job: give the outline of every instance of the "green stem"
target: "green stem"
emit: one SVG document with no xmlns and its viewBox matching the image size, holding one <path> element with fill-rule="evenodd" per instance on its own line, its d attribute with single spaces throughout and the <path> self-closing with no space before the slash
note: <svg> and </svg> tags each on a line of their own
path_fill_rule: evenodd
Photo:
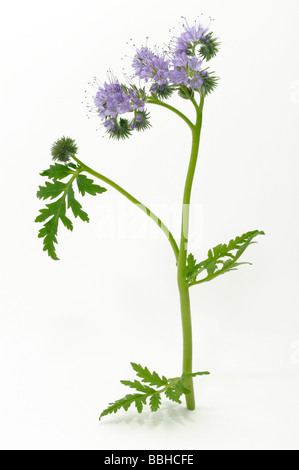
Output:
<svg viewBox="0 0 299 470">
<path fill-rule="evenodd" d="M 85 171 L 108 184 L 133 203 L 138 207 L 152 219 L 161 229 L 167 237 L 170 243 L 174 253 L 176 261 L 178 261 L 179 251 L 178 246 L 173 236 L 167 227 L 160 218 L 159 218 L 148 208 L 129 193 L 120 186 L 110 179 L 92 169 L 79 160 L 77 157 L 73 156 L 72 157 Z"/>
<path fill-rule="evenodd" d="M 184 114 L 174 107 L 164 102 L 154 98 L 150 98 L 146 101 L 151 104 L 155 104 L 166 108 L 173 112 L 185 121 L 190 128 L 193 133 L 194 127 L 194 125 Z"/>
<path fill-rule="evenodd" d="M 186 280 L 186 271 L 188 244 L 189 228 L 189 216 L 191 193 L 194 176 L 198 155 L 202 123 L 202 115 L 204 100 L 202 96 L 199 107 L 196 105 L 197 116 L 196 123 L 192 131 L 192 146 L 190 160 L 185 184 L 183 200 L 182 217 L 181 237 L 178 262 L 177 275 L 178 285 L 180 297 L 182 326 L 183 334 L 183 374 L 192 374 L 192 331 L 191 314 L 189 290 Z M 195 402 L 193 384 L 193 378 L 191 377 L 185 380 L 186 388 L 190 390 L 191 394 L 186 394 L 186 404 L 188 409 L 193 410 L 195 407 Z"/>
</svg>

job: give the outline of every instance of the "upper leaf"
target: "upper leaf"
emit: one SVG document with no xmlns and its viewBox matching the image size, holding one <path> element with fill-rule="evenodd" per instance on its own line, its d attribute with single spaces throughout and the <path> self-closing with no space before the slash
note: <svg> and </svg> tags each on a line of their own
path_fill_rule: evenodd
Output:
<svg viewBox="0 0 299 470">
<path fill-rule="evenodd" d="M 50 218 L 39 232 L 38 238 L 44 238 L 43 245 L 43 250 L 48 252 L 48 254 L 53 260 L 58 260 L 56 253 L 55 244 L 57 244 L 57 235 L 59 218 L 65 226 L 70 230 L 74 229 L 72 223 L 66 216 L 66 212 L 65 197 L 63 196 L 53 203 L 46 205 L 46 209 L 40 209 L 40 215 L 34 220 L 37 222 L 43 222 Z"/>
<path fill-rule="evenodd" d="M 245 264 L 252 264 L 244 262 L 240 264 L 236 262 L 248 246 L 253 243 L 254 238 L 259 235 L 264 235 L 263 231 L 257 230 L 245 233 L 243 235 L 232 240 L 227 244 L 220 244 L 209 250 L 207 259 L 201 262 L 196 264 L 194 257 L 191 253 L 187 258 L 186 279 L 187 283 L 189 286 L 209 281 L 226 272 L 234 270 L 240 265 Z M 206 276 L 198 281 L 197 277 L 204 271 L 208 272 Z"/>
<path fill-rule="evenodd" d="M 72 186 L 71 184 L 68 188 L 67 192 L 68 202 L 68 208 L 71 208 L 74 216 L 76 217 L 74 218 L 80 217 L 82 221 L 89 222 L 89 218 L 87 213 L 82 210 L 82 206 L 81 205 L 75 198 L 75 196 L 74 191 Z"/>
<path fill-rule="evenodd" d="M 66 164 L 62 164 L 56 163 L 54 165 L 50 165 L 49 169 L 46 170 L 39 174 L 42 176 L 47 177 L 50 179 L 56 180 L 60 180 L 71 174 L 76 170 L 77 166 L 71 163 Z"/>
<path fill-rule="evenodd" d="M 40 186 L 36 196 L 40 199 L 54 199 L 60 196 L 57 200 L 50 204 L 46 204 L 46 208 L 41 209 L 35 221 L 40 223 L 45 222 L 43 227 L 39 232 L 39 238 L 43 238 L 44 249 L 52 259 L 58 260 L 56 252 L 57 236 L 59 221 L 69 230 L 73 230 L 73 223 L 66 215 L 66 210 L 71 209 L 75 218 L 80 217 L 82 221 L 89 222 L 89 217 L 75 197 L 73 183 L 76 179 L 80 193 L 84 196 L 87 193 L 94 195 L 98 193 L 103 193 L 106 189 L 94 184 L 93 180 L 89 179 L 84 175 L 80 174 L 83 170 L 80 166 L 75 165 L 71 163 L 65 164 L 56 163 L 55 165 L 51 165 L 49 169 L 41 173 L 41 175 L 47 177 L 53 181 L 46 181 L 44 186 Z M 71 178 L 66 182 L 58 181 L 63 179 L 68 176 Z"/>
<path fill-rule="evenodd" d="M 106 191 L 106 188 L 104 188 L 98 185 L 94 184 L 93 180 L 86 177 L 85 175 L 79 174 L 77 178 L 77 183 L 79 191 L 84 197 L 85 193 L 89 193 L 91 195 L 95 195 L 98 193 L 102 193 Z"/>
<path fill-rule="evenodd" d="M 46 220 L 50 217 L 54 215 L 56 219 L 60 217 L 60 215 L 65 215 L 66 210 L 65 201 L 65 197 L 63 194 L 63 196 L 54 202 L 49 204 L 46 204 L 46 209 L 41 209 L 40 211 L 40 215 L 36 217 L 35 222 L 42 222 Z"/>
<path fill-rule="evenodd" d="M 50 182 L 46 181 L 44 186 L 39 186 L 39 190 L 37 193 L 37 197 L 40 199 L 45 199 L 49 198 L 54 199 L 64 191 L 66 186 L 65 184 L 59 181 Z"/>
</svg>

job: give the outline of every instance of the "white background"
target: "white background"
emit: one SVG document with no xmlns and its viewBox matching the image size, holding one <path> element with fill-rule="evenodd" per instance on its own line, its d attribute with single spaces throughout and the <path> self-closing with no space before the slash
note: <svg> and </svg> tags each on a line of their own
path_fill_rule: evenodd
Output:
<svg viewBox="0 0 299 470">
<path fill-rule="evenodd" d="M 45 2 L 31 0 L 3 2 L 0 22 L 1 74 L 1 194 L 0 439 L 2 449 L 298 449 L 299 388 L 298 249 L 298 169 L 299 79 L 298 49 L 299 1 L 190 1 L 112 2 L 64 0 Z M 200 157 L 193 192 L 191 249 L 202 259 L 209 248 L 249 230 L 262 229 L 268 234 L 247 250 L 244 259 L 254 263 L 192 290 L 194 334 L 194 370 L 211 370 L 211 376 L 196 379 L 196 412 L 168 403 L 158 413 L 137 415 L 135 409 L 98 421 L 99 413 L 110 402 L 126 393 L 119 380 L 133 378 L 129 363 L 134 360 L 168 376 L 180 374 L 181 356 L 181 327 L 174 258 L 167 241 L 144 215 L 111 189 L 97 198 L 85 197 L 82 203 L 92 222 L 88 225 L 76 220 L 74 233 L 59 230 L 58 263 L 43 254 L 34 219 L 42 206 L 35 193 L 42 180 L 38 173 L 50 166 L 50 144 L 63 135 L 69 135 L 79 143 L 81 159 L 98 171 L 110 176 L 164 217 L 175 234 L 179 234 L 180 205 L 190 148 L 190 134 L 184 123 L 165 109 L 151 107 L 152 128 L 122 143 L 106 139 L 97 117 L 87 120 L 84 93 L 94 76 L 105 82 L 108 67 L 121 77 L 122 66 L 129 68 L 134 49 L 126 41 L 141 45 L 149 35 L 151 46 L 169 41 L 169 29 L 177 26 L 182 14 L 192 23 L 200 13 L 215 18 L 213 29 L 222 42 L 221 51 L 211 66 L 221 78 L 217 91 L 206 100 Z M 171 101 L 193 118 L 192 106 L 178 98 Z"/>
</svg>

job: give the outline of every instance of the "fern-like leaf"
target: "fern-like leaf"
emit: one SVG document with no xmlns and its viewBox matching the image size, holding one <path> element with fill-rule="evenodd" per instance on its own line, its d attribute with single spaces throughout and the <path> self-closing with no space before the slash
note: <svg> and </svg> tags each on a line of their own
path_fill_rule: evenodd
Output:
<svg viewBox="0 0 299 470">
<path fill-rule="evenodd" d="M 158 410 L 160 406 L 161 402 L 161 395 L 159 393 L 155 393 L 157 394 L 152 395 L 150 399 L 150 408 L 152 412 L 154 412 Z"/>
<path fill-rule="evenodd" d="M 179 404 L 181 404 L 182 403 L 180 399 L 180 397 L 177 393 L 175 389 L 171 387 L 168 387 L 165 392 L 165 396 L 170 400 Z"/>
<path fill-rule="evenodd" d="M 93 195 L 101 193 L 107 190 L 95 184 L 92 180 L 81 174 L 83 170 L 80 166 L 70 163 L 64 164 L 56 163 L 40 174 L 50 179 L 50 181 L 46 181 L 44 186 L 40 186 L 36 196 L 40 199 L 57 199 L 52 203 L 46 204 L 46 207 L 39 210 L 40 214 L 36 217 L 35 222 L 44 224 L 39 232 L 38 237 L 43 239 L 43 248 L 53 260 L 59 260 L 56 253 L 57 235 L 60 220 L 68 230 L 73 230 L 73 223 L 66 215 L 67 209 L 71 209 L 75 218 L 80 217 L 82 221 L 89 222 L 88 214 L 82 210 L 82 207 L 75 197 L 73 186 L 73 181 L 77 181 L 79 191 L 83 196 L 87 193 Z M 62 180 L 68 176 L 71 178 L 66 182 L 62 182 Z"/>
<path fill-rule="evenodd" d="M 122 384 L 137 391 L 140 393 L 128 394 L 123 398 L 109 404 L 109 406 L 100 414 L 100 419 L 104 416 L 117 412 L 123 408 L 126 412 L 133 402 L 138 412 L 141 413 L 149 398 L 149 404 L 151 412 L 155 412 L 160 408 L 161 402 L 161 396 L 164 392 L 166 398 L 181 405 L 180 397 L 184 394 L 190 393 L 190 390 L 185 387 L 185 382 L 187 378 L 202 375 L 208 375 L 210 372 L 197 372 L 169 379 L 164 376 L 160 376 L 155 372 L 151 373 L 147 367 L 143 367 L 139 364 L 131 363 L 132 367 L 136 373 L 136 375 L 142 379 L 142 382 L 135 380 L 133 381 L 121 380 Z M 152 387 L 144 384 L 149 383 Z"/>
<path fill-rule="evenodd" d="M 239 236 L 232 240 L 227 244 L 220 244 L 210 250 L 209 250 L 207 259 L 197 264 L 192 254 L 190 254 L 187 259 L 186 278 L 186 283 L 190 286 L 209 281 L 220 275 L 230 271 L 235 270 L 242 264 L 250 264 L 252 263 L 245 262 L 239 263 L 237 261 L 250 244 L 255 243 L 253 239 L 259 235 L 264 235 L 263 231 L 254 230 L 256 231 L 248 232 L 239 237 Z M 201 279 L 197 279 L 200 274 L 206 270 L 207 276 Z"/>
<path fill-rule="evenodd" d="M 163 376 L 160 378 L 158 374 L 155 372 L 151 373 L 146 366 L 144 369 L 141 365 L 133 363 L 131 363 L 131 365 L 134 370 L 137 374 L 136 375 L 141 378 L 143 382 L 149 383 L 151 385 L 158 386 L 162 386 L 167 384 L 167 378 Z"/>
<path fill-rule="evenodd" d="M 138 411 L 141 412 L 143 407 L 142 404 L 146 404 L 145 403 L 147 396 L 139 394 L 129 394 L 124 397 L 124 398 L 117 400 L 113 403 L 110 403 L 108 407 L 102 412 L 100 418 L 106 415 L 110 414 L 115 413 L 118 411 L 122 408 L 126 411 L 128 410 L 132 403 L 135 403 Z"/>
<path fill-rule="evenodd" d="M 48 177 L 49 179 L 58 180 L 64 179 L 66 177 L 73 173 L 73 171 L 77 169 L 77 165 L 70 163 L 66 164 L 62 164 L 56 163 L 54 165 L 50 165 L 49 169 L 46 170 L 39 174 L 44 177 Z"/>
</svg>

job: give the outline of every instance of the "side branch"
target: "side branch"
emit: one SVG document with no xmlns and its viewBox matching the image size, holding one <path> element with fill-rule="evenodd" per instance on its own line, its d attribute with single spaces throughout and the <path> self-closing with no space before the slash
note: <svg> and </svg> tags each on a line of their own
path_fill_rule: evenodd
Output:
<svg viewBox="0 0 299 470">
<path fill-rule="evenodd" d="M 178 246 L 173 236 L 167 227 L 160 218 L 159 218 L 147 207 L 120 186 L 110 179 L 92 169 L 79 160 L 77 157 L 73 156 L 71 157 L 87 172 L 103 181 L 112 187 L 142 210 L 145 213 L 159 226 L 164 233 L 168 239 L 170 243 L 172 248 L 177 262 L 178 261 L 179 251 Z"/>
<path fill-rule="evenodd" d="M 166 108 L 170 110 L 183 119 L 187 124 L 193 133 L 194 125 L 182 112 L 181 112 L 174 107 L 157 99 L 153 98 L 150 98 L 146 101 L 151 104 L 155 104 Z"/>
</svg>

